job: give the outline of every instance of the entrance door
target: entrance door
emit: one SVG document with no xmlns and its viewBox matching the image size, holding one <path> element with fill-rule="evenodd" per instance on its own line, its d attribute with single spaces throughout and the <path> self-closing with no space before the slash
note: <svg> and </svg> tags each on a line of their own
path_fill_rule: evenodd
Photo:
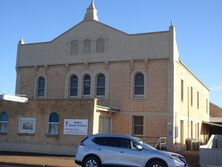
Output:
<svg viewBox="0 0 222 167">
<path fill-rule="evenodd" d="M 99 119 L 99 133 L 111 133 L 111 117 L 104 117 L 100 116 Z"/>
</svg>

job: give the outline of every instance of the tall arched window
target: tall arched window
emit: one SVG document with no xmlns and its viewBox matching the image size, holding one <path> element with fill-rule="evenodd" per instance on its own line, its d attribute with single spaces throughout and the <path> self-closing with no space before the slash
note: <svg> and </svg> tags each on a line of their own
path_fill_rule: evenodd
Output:
<svg viewBox="0 0 222 167">
<path fill-rule="evenodd" d="M 0 133 L 7 133 L 8 127 L 8 114 L 6 112 L 2 112 L 0 115 Z"/>
<path fill-rule="evenodd" d="M 138 72 L 135 76 L 134 83 L 134 95 L 144 95 L 144 75 L 143 74 L 139 72 L 139 74 Z"/>
<path fill-rule="evenodd" d="M 100 52 L 98 53 L 104 52 L 105 46 L 105 40 L 102 38 L 98 38 L 96 41 L 96 52 Z"/>
<path fill-rule="evenodd" d="M 45 95 L 45 78 L 41 76 L 40 76 L 37 81 L 37 97 L 44 97 Z"/>
<path fill-rule="evenodd" d="M 89 39 L 87 39 L 83 41 L 83 53 L 85 53 L 86 54 L 91 52 L 91 40 Z"/>
<path fill-rule="evenodd" d="M 54 112 L 50 114 L 48 124 L 48 134 L 57 135 L 58 133 L 59 118 L 58 114 Z"/>
<path fill-rule="evenodd" d="M 83 95 L 90 95 L 90 89 L 91 83 L 91 79 L 90 75 L 86 74 L 84 77 L 83 83 L 84 81 L 83 90 Z"/>
<path fill-rule="evenodd" d="M 77 96 L 78 92 L 78 77 L 76 75 L 72 75 L 70 79 L 70 96 Z"/>
<path fill-rule="evenodd" d="M 98 96 L 105 96 L 105 75 L 101 73 L 97 75 L 97 81 L 96 79 L 97 83 L 96 94 Z"/>
<path fill-rule="evenodd" d="M 78 41 L 74 40 L 71 42 L 71 54 L 73 55 L 77 55 L 78 53 L 78 48 L 79 46 Z"/>
</svg>

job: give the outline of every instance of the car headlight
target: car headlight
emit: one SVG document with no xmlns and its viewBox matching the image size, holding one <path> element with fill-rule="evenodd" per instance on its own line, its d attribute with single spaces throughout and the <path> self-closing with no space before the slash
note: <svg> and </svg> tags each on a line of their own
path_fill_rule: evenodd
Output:
<svg viewBox="0 0 222 167">
<path fill-rule="evenodd" d="M 174 154 L 170 154 L 170 157 L 175 160 L 179 162 L 182 162 L 186 164 L 186 161 L 184 157 L 180 155 Z"/>
</svg>

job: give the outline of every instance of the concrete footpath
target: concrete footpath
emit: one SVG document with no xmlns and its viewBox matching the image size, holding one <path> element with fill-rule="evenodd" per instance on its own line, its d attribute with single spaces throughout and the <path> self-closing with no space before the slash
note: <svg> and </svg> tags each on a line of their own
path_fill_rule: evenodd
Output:
<svg viewBox="0 0 222 167">
<path fill-rule="evenodd" d="M 61 156 L 49 155 L 40 154 L 20 153 L 16 153 L 4 152 L 0 152 L 0 167 L 79 167 L 79 166 L 75 164 L 73 156 Z M 187 161 L 191 167 L 199 167 L 198 162 L 199 164 L 199 152 L 197 151 L 183 151 L 185 152 L 180 152 L 180 154 L 184 155 Z"/>
</svg>

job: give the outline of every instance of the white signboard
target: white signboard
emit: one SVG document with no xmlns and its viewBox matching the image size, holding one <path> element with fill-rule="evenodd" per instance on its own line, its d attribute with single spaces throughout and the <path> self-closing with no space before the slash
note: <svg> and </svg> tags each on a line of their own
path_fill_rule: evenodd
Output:
<svg viewBox="0 0 222 167">
<path fill-rule="evenodd" d="M 64 135 L 87 135 L 88 129 L 88 119 L 64 119 Z"/>
<path fill-rule="evenodd" d="M 28 98 L 24 97 L 14 96 L 15 95 L 10 95 L 2 94 L 4 95 L 0 95 L 0 99 L 8 101 L 19 102 L 23 103 L 27 103 L 28 102 Z"/>
</svg>

